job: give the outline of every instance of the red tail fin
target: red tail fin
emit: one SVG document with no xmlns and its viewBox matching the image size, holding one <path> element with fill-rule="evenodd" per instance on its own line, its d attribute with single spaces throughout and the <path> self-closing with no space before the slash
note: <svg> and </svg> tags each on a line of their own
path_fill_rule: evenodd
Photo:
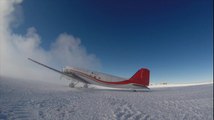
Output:
<svg viewBox="0 0 214 120">
<path fill-rule="evenodd" d="M 149 85 L 149 79 L 150 75 L 149 77 L 150 71 L 147 69 L 143 68 L 139 70 L 129 79 L 130 81 L 130 82 L 142 85 L 147 86 Z"/>
</svg>

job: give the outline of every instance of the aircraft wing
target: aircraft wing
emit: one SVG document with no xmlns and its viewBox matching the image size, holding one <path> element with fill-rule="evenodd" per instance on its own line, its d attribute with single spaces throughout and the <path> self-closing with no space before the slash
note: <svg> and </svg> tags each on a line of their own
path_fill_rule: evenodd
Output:
<svg viewBox="0 0 214 120">
<path fill-rule="evenodd" d="M 65 73 L 55 69 L 43 64 L 36 61 L 30 58 L 27 59 L 29 60 L 40 65 L 52 70 L 61 74 L 66 75 Z"/>
<path fill-rule="evenodd" d="M 58 70 L 50 67 L 46 65 L 36 61 L 30 58 L 27 59 L 42 66 L 52 70 L 58 73 L 63 75 L 77 80 L 84 83 L 88 83 L 88 82 L 81 78 L 77 75 L 74 73 L 70 72 L 69 74 Z"/>
</svg>

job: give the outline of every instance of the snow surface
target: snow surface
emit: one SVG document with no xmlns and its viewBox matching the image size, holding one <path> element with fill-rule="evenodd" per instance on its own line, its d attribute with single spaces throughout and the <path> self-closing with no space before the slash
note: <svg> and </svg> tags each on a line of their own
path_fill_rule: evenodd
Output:
<svg viewBox="0 0 214 120">
<path fill-rule="evenodd" d="M 189 86 L 202 85 L 213 84 L 213 81 L 205 81 L 207 82 L 203 82 L 189 83 L 179 83 L 175 84 L 177 83 L 171 84 L 152 84 L 148 87 L 153 88 L 157 88 L 166 87 L 164 88 L 169 87 L 180 87 Z"/>
<path fill-rule="evenodd" d="M 84 90 L 72 89 L 65 85 L 61 85 L 38 81 L 31 81 L 10 79 L 1 77 L 0 84 L 0 120 L 8 119 L 33 120 L 45 119 L 50 120 L 66 119 L 73 120 L 178 120 L 183 119 L 187 120 L 191 119 L 198 120 L 213 120 L 213 84 L 199 85 L 192 86 L 174 87 L 153 88 L 148 92 L 138 92 L 116 91 L 94 90 L 86 89 Z"/>
</svg>

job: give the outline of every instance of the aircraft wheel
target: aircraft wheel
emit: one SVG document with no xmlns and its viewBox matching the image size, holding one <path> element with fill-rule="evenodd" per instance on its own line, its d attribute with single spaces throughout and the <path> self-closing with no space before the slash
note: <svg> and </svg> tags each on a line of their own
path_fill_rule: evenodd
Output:
<svg viewBox="0 0 214 120">
<path fill-rule="evenodd" d="M 88 88 L 88 85 L 86 84 L 85 83 L 84 88 Z"/>
<path fill-rule="evenodd" d="M 74 83 L 70 83 L 69 86 L 69 87 L 74 88 L 75 87 Z"/>
<path fill-rule="evenodd" d="M 133 90 L 133 92 L 137 92 L 137 90 Z"/>
</svg>

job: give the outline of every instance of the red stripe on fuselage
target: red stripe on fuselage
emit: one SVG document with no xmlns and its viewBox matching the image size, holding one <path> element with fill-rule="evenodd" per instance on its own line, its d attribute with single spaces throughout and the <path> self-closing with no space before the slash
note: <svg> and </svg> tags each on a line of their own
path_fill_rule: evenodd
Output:
<svg viewBox="0 0 214 120">
<path fill-rule="evenodd" d="M 74 70 L 74 74 L 76 71 L 76 73 L 81 75 L 89 79 L 91 79 L 97 82 L 108 84 L 117 85 L 125 84 L 129 84 L 133 83 L 129 80 L 120 81 L 116 82 L 109 82 L 98 79 L 86 74 L 82 72 L 71 69 L 73 72 Z"/>
</svg>

